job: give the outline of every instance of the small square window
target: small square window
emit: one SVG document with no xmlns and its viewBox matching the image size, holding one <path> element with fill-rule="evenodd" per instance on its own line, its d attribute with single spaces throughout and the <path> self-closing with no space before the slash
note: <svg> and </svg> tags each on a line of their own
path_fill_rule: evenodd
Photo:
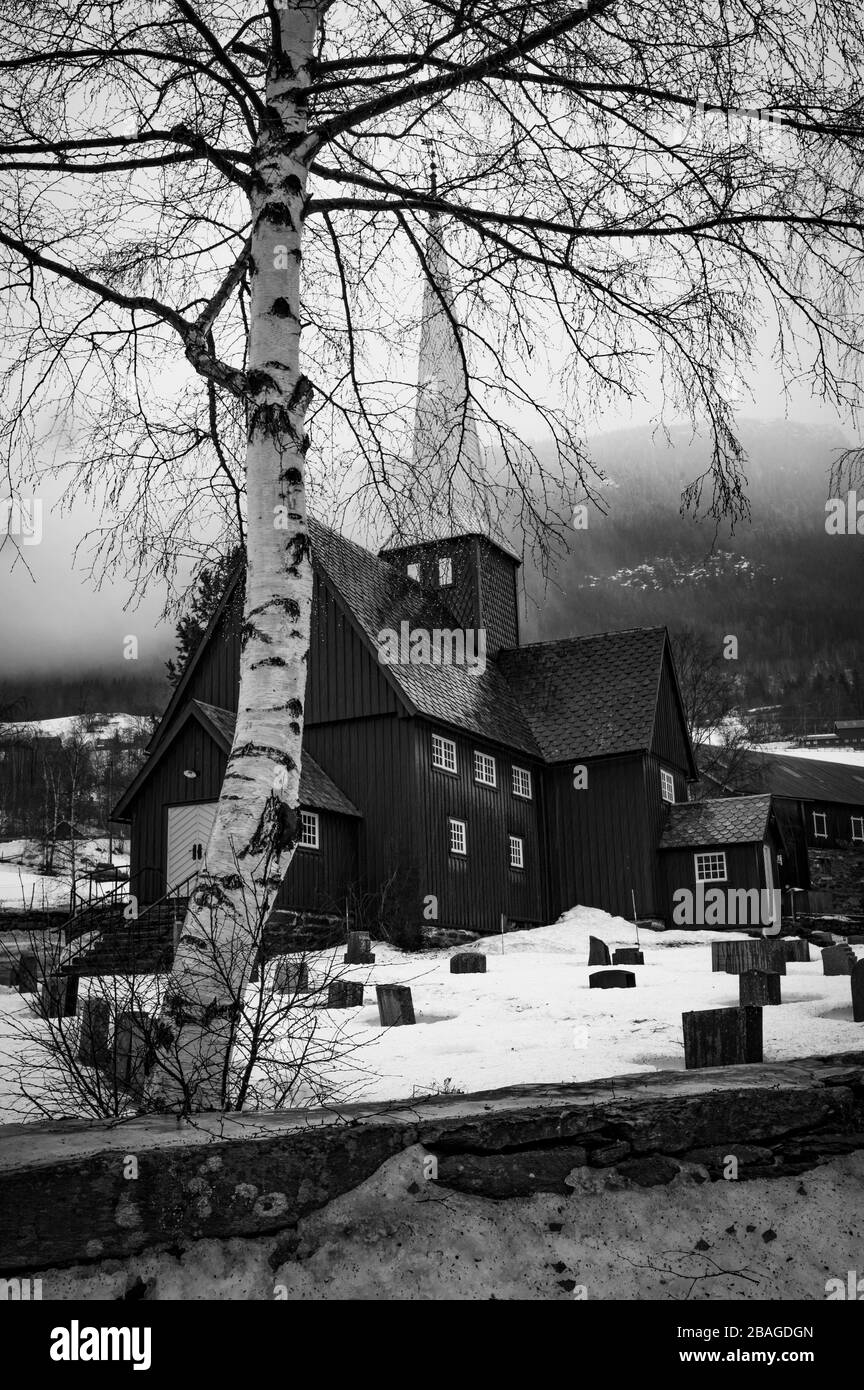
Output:
<svg viewBox="0 0 864 1390">
<path fill-rule="evenodd" d="M 864 842 L 864 817 L 857 817 L 853 816 L 851 819 L 851 824 L 852 838 L 853 842 L 860 841 Z"/>
<path fill-rule="evenodd" d="M 452 585 L 453 581 L 453 572 L 452 559 L 449 557 L 442 557 L 439 561 L 438 567 L 439 585 L 443 587 Z"/>
<path fill-rule="evenodd" d="M 449 841 L 450 853 L 463 856 L 467 855 L 467 826 L 464 821 L 448 817 L 449 833 Z"/>
<path fill-rule="evenodd" d="M 477 783 L 492 787 L 497 787 L 496 765 L 494 757 L 475 750 L 474 755 L 474 778 Z"/>
<path fill-rule="evenodd" d="M 300 847 L 317 850 L 320 846 L 319 833 L 319 814 L 314 812 L 301 811 L 301 837 L 299 843 Z"/>
<path fill-rule="evenodd" d="M 407 566 L 407 576 L 413 580 L 419 582 L 420 574 L 419 563 L 409 563 Z"/>
<path fill-rule="evenodd" d="M 512 771 L 512 791 L 513 795 L 525 799 L 532 799 L 532 783 L 530 771 L 520 767 L 513 766 Z"/>
<path fill-rule="evenodd" d="M 524 843 L 521 837 L 509 835 L 510 868 L 524 869 Z"/>
<path fill-rule="evenodd" d="M 716 882 L 725 881 L 727 877 L 726 860 L 725 852 L 710 852 L 695 854 L 696 883 Z"/>
<path fill-rule="evenodd" d="M 819 813 L 813 812 L 813 832 L 815 838 L 827 838 L 827 817 L 826 813 Z"/>
<path fill-rule="evenodd" d="M 457 765 L 456 746 L 454 742 L 438 735 L 432 735 L 432 763 L 433 767 L 455 774 L 457 773 Z"/>
<path fill-rule="evenodd" d="M 671 773 L 664 769 L 660 769 L 661 793 L 661 797 L 665 802 L 675 804 L 675 792 L 674 779 Z"/>
</svg>

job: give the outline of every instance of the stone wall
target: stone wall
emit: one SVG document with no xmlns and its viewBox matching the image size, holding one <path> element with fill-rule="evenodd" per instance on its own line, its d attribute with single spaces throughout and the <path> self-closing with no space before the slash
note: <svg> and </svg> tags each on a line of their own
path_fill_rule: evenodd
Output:
<svg viewBox="0 0 864 1390">
<path fill-rule="evenodd" d="M 196 1240 L 265 1235 L 295 1228 L 298 1221 L 362 1184 L 389 1159 L 417 1145 L 434 1160 L 428 1173 L 418 1170 L 418 1181 L 500 1200 L 540 1192 L 566 1193 L 573 1170 L 603 1169 L 644 1187 L 669 1183 L 684 1165 L 707 1181 L 719 1179 L 731 1155 L 739 1166 L 738 1177 L 778 1177 L 805 1171 L 836 1156 L 864 1148 L 864 1053 L 692 1072 L 655 1073 L 570 1085 L 539 1085 L 409 1102 L 344 1107 L 337 1123 L 329 1112 L 198 1116 L 193 1124 L 155 1115 L 122 1124 L 66 1122 L 0 1128 L 0 1276 L 125 1257 L 144 1250 L 182 1250 Z"/>
<path fill-rule="evenodd" d="M 833 910 L 837 912 L 859 914 L 864 911 L 864 845 L 843 847 L 817 849 L 812 846 L 808 849 L 812 888 L 819 890 L 831 891 L 833 900 Z"/>
</svg>

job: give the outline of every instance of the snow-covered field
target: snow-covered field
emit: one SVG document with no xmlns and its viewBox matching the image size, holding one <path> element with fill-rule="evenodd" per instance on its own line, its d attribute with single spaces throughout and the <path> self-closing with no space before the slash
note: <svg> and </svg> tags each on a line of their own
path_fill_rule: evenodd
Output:
<svg viewBox="0 0 864 1390">
<path fill-rule="evenodd" d="M 54 855 L 55 874 L 47 875 L 38 872 L 43 852 L 37 842 L 19 839 L 0 841 L 0 907 L 22 909 L 65 908 L 69 906 L 71 877 L 70 863 L 72 844 L 68 841 L 58 841 Z M 74 844 L 77 873 L 79 877 L 97 864 L 107 863 L 109 856 L 107 838 L 77 838 Z M 112 882 L 92 883 L 80 882 L 78 887 L 86 896 L 95 898 L 115 889 Z M 115 849 L 111 857 L 118 867 L 128 870 L 129 855 L 125 845 L 123 853 Z"/>
<path fill-rule="evenodd" d="M 342 1030 L 346 1042 L 365 1045 L 340 1061 L 338 1094 L 366 1100 L 398 1099 L 445 1089 L 469 1091 L 526 1083 L 585 1080 L 628 1073 L 683 1067 L 682 1011 L 738 1004 L 738 977 L 711 972 L 709 941 L 741 934 L 676 931 L 640 934 L 646 965 L 636 968 L 636 989 L 590 990 L 587 964 L 589 932 L 612 946 L 634 944 L 633 924 L 594 909 L 575 908 L 554 926 L 505 936 L 479 943 L 487 955 L 487 974 L 451 975 L 448 949 L 409 956 L 377 941 L 375 966 L 341 966 L 343 947 L 309 956 L 311 985 L 325 977 L 335 956 L 338 972 L 367 985 L 364 1006 L 352 1010 L 320 1011 L 320 1030 Z M 763 1010 L 764 1052 L 767 1061 L 864 1047 L 864 1026 L 853 1023 L 849 977 L 824 977 L 818 949 L 811 947 L 812 963 L 789 963 L 782 981 L 783 1005 Z M 373 990 L 376 983 L 410 984 L 417 1025 L 381 1029 Z M 0 1061 L 13 1015 L 28 1007 L 22 997 L 0 987 Z M 10 1094 L 0 1093 L 0 1122 L 11 1123 Z"/>
</svg>

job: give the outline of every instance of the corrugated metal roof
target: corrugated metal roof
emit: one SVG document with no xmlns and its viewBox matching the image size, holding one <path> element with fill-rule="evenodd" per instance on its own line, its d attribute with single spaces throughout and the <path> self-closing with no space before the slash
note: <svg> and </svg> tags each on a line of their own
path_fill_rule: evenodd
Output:
<svg viewBox="0 0 864 1390">
<path fill-rule="evenodd" d="M 669 818 L 660 841 L 660 850 L 679 848 L 764 841 L 771 805 L 771 795 L 741 796 L 678 804 L 671 807 Z"/>
</svg>

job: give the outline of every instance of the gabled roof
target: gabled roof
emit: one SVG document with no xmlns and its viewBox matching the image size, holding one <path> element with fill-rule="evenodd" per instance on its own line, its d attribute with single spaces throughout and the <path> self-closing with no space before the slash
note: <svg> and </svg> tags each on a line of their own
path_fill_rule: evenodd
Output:
<svg viewBox="0 0 864 1390">
<path fill-rule="evenodd" d="M 731 775 L 737 789 L 768 792 L 787 799 L 831 802 L 860 806 L 864 806 L 864 767 L 819 759 L 754 750 L 745 752 Z"/>
<path fill-rule="evenodd" d="M 660 679 L 667 637 L 664 627 L 607 633 L 530 645 L 499 652 L 496 661 L 523 710 L 544 758 L 551 762 L 648 750 L 652 745 Z"/>
<path fill-rule="evenodd" d="M 378 658 L 378 634 L 388 628 L 398 633 L 402 622 L 407 621 L 411 629 L 457 629 L 460 625 L 438 595 L 410 579 L 404 572 L 310 518 L 309 529 L 314 564 L 331 583 Z M 540 753 L 524 713 L 495 660 L 488 658 L 483 673 L 458 665 L 381 665 L 381 670 L 396 687 L 410 711 L 536 756 Z"/>
<path fill-rule="evenodd" d="M 771 795 L 740 796 L 677 804 L 671 807 L 668 821 L 658 847 L 662 850 L 678 848 L 764 841 L 772 808 Z"/>
<path fill-rule="evenodd" d="M 230 751 L 236 718 L 235 713 L 192 699 L 165 740 L 149 757 L 112 812 L 112 819 L 125 820 L 127 811 L 142 786 L 171 747 L 181 731 L 191 719 L 195 719 L 215 741 L 226 755 Z M 299 807 L 310 810 L 321 810 L 357 817 L 362 814 L 305 749 L 302 756 L 299 796 Z"/>
</svg>

